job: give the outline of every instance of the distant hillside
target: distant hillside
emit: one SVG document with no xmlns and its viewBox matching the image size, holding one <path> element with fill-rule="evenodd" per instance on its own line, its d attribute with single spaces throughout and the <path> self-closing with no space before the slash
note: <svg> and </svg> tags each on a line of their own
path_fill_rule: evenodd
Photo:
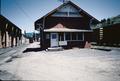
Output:
<svg viewBox="0 0 120 81">
<path fill-rule="evenodd" d="M 113 21 L 113 25 L 114 24 L 120 23 L 120 15 L 117 16 L 110 19 L 112 23 Z"/>
<path fill-rule="evenodd" d="M 27 38 L 32 39 L 39 38 L 40 34 L 39 36 L 39 33 L 35 33 L 34 32 L 30 33 L 26 33 L 23 35 Z"/>
<path fill-rule="evenodd" d="M 31 38 L 33 37 L 33 33 L 26 33 L 26 37 Z"/>
<path fill-rule="evenodd" d="M 101 20 L 101 22 L 100 23 L 95 25 L 96 24 L 92 25 L 92 29 L 101 28 L 99 27 L 104 27 L 112 25 L 119 24 L 120 22 L 120 15 L 113 17 Z"/>
</svg>

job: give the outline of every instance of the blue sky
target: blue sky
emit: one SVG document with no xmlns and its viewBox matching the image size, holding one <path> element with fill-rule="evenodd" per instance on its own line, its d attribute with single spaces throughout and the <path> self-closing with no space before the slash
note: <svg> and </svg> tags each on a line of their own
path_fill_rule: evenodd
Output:
<svg viewBox="0 0 120 81">
<path fill-rule="evenodd" d="M 11 21 L 24 31 L 25 29 L 26 31 L 27 32 L 34 32 L 34 22 L 41 17 L 57 7 L 62 4 L 62 3 L 58 1 L 60 0 L 2 0 L 2 14 Z M 103 19 L 104 18 L 112 17 L 120 14 L 120 0 L 70 0 L 72 1 L 84 10 L 99 20 Z"/>
</svg>

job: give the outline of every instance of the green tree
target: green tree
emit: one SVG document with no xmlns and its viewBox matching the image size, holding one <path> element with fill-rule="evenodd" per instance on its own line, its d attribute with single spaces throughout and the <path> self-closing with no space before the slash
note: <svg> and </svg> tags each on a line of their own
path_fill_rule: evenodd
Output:
<svg viewBox="0 0 120 81">
<path fill-rule="evenodd" d="M 107 25 L 110 25 L 111 23 L 111 21 L 109 17 L 107 20 Z"/>
</svg>

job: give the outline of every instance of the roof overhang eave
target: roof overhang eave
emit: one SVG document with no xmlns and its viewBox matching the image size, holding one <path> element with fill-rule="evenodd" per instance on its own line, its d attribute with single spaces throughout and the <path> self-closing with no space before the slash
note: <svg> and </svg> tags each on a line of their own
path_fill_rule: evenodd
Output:
<svg viewBox="0 0 120 81">
<path fill-rule="evenodd" d="M 67 31 L 63 30 L 44 30 L 44 32 L 51 32 L 49 33 L 56 32 L 93 32 L 93 30 L 65 30 Z"/>
</svg>

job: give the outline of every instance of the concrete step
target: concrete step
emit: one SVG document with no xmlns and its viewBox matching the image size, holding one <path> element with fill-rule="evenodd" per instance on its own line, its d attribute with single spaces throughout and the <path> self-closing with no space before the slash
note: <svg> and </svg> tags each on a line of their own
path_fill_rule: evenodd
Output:
<svg viewBox="0 0 120 81">
<path fill-rule="evenodd" d="M 49 47 L 49 48 L 45 50 L 47 51 L 62 51 L 64 49 L 61 47 Z"/>
</svg>

